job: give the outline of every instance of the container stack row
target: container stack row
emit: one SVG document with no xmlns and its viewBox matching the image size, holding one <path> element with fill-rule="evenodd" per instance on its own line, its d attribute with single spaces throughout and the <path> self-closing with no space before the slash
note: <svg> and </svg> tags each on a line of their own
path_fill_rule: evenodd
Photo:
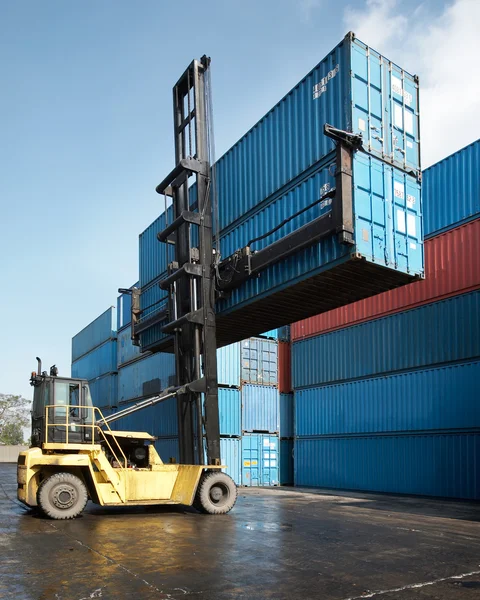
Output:
<svg viewBox="0 0 480 600">
<path fill-rule="evenodd" d="M 478 382 L 480 375 L 480 214 L 480 140 L 425 171 L 423 175 L 426 234 L 425 253 L 426 267 L 425 280 L 349 305 L 292 325 L 292 364 L 295 410 L 295 485 L 476 499 L 480 499 L 480 405 L 478 401 Z"/>
<path fill-rule="evenodd" d="M 89 380 L 92 397 L 101 399 L 97 406 L 105 413 L 110 412 L 117 404 L 117 337 L 115 317 L 115 309 L 111 307 L 103 313 L 72 338 L 72 364 L 71 369 L 72 377 L 81 377 Z"/>
<path fill-rule="evenodd" d="M 219 391 L 219 407 L 222 461 L 228 466 L 227 471 L 238 485 L 259 486 L 293 482 L 293 463 L 292 452 L 285 453 L 283 438 L 292 439 L 293 407 L 291 389 L 289 327 L 285 327 L 221 348 L 217 352 Z M 175 359 L 172 353 L 142 353 L 131 341 L 130 294 L 123 294 L 118 298 L 116 329 L 113 324 L 114 312 L 112 308 L 74 337 L 73 348 L 72 376 L 89 379 L 93 402 L 106 414 L 128 407 L 175 384 Z M 164 461 L 179 460 L 177 413 L 176 398 L 171 398 L 152 407 L 144 409 L 113 423 L 111 427 L 118 430 L 147 431 L 157 437 L 156 446 Z M 87 331 L 93 340 L 84 353 L 81 343 L 85 335 Z M 110 352 L 108 359 L 104 358 L 105 348 Z M 105 327 L 107 312 L 109 317 L 109 327 Z M 284 457 L 282 470 L 280 456 Z"/>
</svg>

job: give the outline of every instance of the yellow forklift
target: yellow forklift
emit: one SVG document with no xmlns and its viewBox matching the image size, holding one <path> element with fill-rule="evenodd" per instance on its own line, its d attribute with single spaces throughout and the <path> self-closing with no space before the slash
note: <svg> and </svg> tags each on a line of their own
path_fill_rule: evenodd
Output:
<svg viewBox="0 0 480 600">
<path fill-rule="evenodd" d="M 234 506 L 237 495 L 236 485 L 230 477 L 220 470 L 225 466 L 196 464 L 192 465 L 164 463 L 156 451 L 153 436 L 145 432 L 111 431 L 109 423 L 185 391 L 171 388 L 134 406 L 105 417 L 98 408 L 93 406 L 88 384 L 85 380 L 59 377 L 56 367 L 51 367 L 49 375 L 41 370 L 41 362 L 38 358 L 38 372 L 33 372 L 30 381 L 34 387 L 31 448 L 20 453 L 18 460 L 18 499 L 30 507 L 37 507 L 47 516 L 53 519 L 70 519 L 80 515 L 89 499 L 100 505 L 136 505 L 173 504 L 194 505 L 198 510 L 211 514 L 225 514 Z"/>
<path fill-rule="evenodd" d="M 72 518 L 82 513 L 88 498 L 101 505 L 192 504 L 203 511 L 212 514 L 224 514 L 234 506 L 237 495 L 235 483 L 222 469 L 220 454 L 217 365 L 216 360 L 215 271 L 218 260 L 214 250 L 213 230 L 216 207 L 214 175 L 210 166 L 214 161 L 209 69 L 210 59 L 204 56 L 190 64 L 173 88 L 175 149 L 176 166 L 157 188 L 157 192 L 165 196 L 165 215 L 173 218 L 157 236 L 164 245 L 168 275 L 159 283 L 166 295 L 156 303 L 164 309 L 140 308 L 139 290 L 132 290 L 132 341 L 140 346 L 142 333 L 155 319 L 167 323 L 161 326 L 161 335 L 172 341 L 176 362 L 176 386 L 107 418 L 93 405 L 86 380 L 59 377 L 56 368 L 52 367 L 49 374 L 42 372 L 41 361 L 30 379 L 34 389 L 31 448 L 20 454 L 18 461 L 18 499 L 29 506 L 37 507 L 54 520 Z M 108 425 L 111 421 L 174 396 L 177 400 L 180 464 L 165 464 L 153 445 L 155 438 L 147 432 L 112 431 Z M 189 197 L 192 177 L 196 184 L 196 199 Z M 171 197 L 172 208 L 167 211 L 167 196 Z M 95 398 L 96 404 L 101 404 L 102 398 Z"/>
</svg>

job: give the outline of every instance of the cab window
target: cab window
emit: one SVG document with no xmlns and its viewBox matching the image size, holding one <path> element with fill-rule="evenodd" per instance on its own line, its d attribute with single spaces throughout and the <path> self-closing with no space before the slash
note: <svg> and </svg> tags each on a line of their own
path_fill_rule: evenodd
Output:
<svg viewBox="0 0 480 600">
<path fill-rule="evenodd" d="M 70 416 L 78 416 L 80 393 L 79 384 L 57 381 L 55 383 L 55 417 L 65 417 L 67 413 L 67 406 L 70 406 Z"/>
</svg>

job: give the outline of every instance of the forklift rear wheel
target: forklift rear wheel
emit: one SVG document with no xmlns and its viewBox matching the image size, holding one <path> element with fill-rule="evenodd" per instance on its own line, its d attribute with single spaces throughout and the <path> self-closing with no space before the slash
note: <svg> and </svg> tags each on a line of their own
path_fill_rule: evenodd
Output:
<svg viewBox="0 0 480 600">
<path fill-rule="evenodd" d="M 204 474 L 200 481 L 195 500 L 194 505 L 197 509 L 209 514 L 224 514 L 230 511 L 235 504 L 237 496 L 237 488 L 230 476 L 218 471 L 212 471 Z"/>
<path fill-rule="evenodd" d="M 56 520 L 73 519 L 83 511 L 88 500 L 88 492 L 82 480 L 78 477 L 70 473 L 62 472 L 52 475 L 43 481 L 39 487 L 37 494 L 37 502 L 42 512 L 49 517 Z"/>
</svg>

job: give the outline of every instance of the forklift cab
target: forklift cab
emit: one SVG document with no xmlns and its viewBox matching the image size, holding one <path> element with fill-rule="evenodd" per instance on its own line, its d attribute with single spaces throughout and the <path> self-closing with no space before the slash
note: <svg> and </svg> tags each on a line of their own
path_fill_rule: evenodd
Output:
<svg viewBox="0 0 480 600">
<path fill-rule="evenodd" d="M 30 382 L 34 389 L 32 412 L 32 426 L 31 447 L 41 447 L 45 443 L 92 443 L 92 427 L 84 427 L 92 424 L 93 418 L 93 406 L 88 384 L 86 380 L 58 377 L 58 369 L 54 366 L 50 368 L 50 375 L 41 371 L 41 361 L 38 357 L 38 373 L 32 372 Z M 68 441 L 67 438 L 67 421 L 68 423 Z M 48 433 L 46 426 L 48 417 Z"/>
</svg>

